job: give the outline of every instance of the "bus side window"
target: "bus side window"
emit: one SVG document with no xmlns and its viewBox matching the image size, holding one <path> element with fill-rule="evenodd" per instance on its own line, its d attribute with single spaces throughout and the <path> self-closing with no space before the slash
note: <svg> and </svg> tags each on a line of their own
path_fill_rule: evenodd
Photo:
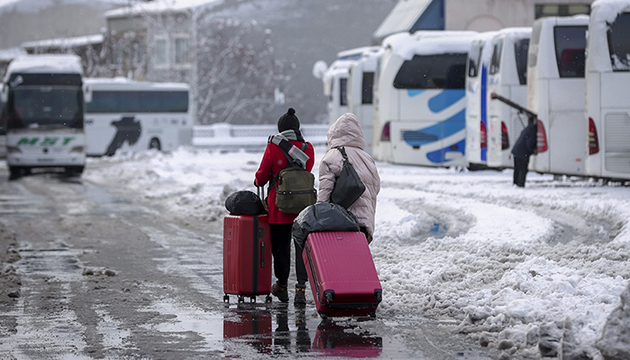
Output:
<svg viewBox="0 0 630 360">
<path fill-rule="evenodd" d="M 630 41 L 627 40 L 630 33 L 630 13 L 621 13 L 615 20 L 613 24 L 609 27 L 607 35 L 610 55 L 613 71 L 630 71 Z"/>
</svg>

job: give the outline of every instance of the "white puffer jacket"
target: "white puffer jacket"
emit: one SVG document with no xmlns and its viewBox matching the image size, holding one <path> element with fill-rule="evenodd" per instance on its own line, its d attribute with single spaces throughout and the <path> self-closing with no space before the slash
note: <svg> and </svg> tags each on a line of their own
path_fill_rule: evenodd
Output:
<svg viewBox="0 0 630 360">
<path fill-rule="evenodd" d="M 368 241 L 372 240 L 374 230 L 376 202 L 377 196 L 380 190 L 380 179 L 375 162 L 370 155 L 364 151 L 365 145 L 364 135 L 356 115 L 349 112 L 339 117 L 329 130 L 327 136 L 329 150 L 322 160 L 319 169 L 319 183 L 318 202 L 328 202 L 335 183 L 336 178 L 340 175 L 343 164 L 343 158 L 338 148 L 343 146 L 351 163 L 367 188 L 359 199 L 347 209 L 357 217 L 359 224 L 367 229 L 369 235 Z"/>
</svg>

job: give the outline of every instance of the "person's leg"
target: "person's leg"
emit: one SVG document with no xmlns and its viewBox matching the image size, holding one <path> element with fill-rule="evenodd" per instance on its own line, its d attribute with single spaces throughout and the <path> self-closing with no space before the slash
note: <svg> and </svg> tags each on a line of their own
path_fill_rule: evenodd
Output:
<svg viewBox="0 0 630 360">
<path fill-rule="evenodd" d="M 297 285 L 304 286 L 308 280 L 308 277 L 303 259 L 302 254 L 304 250 L 300 245 L 294 242 L 295 246 L 295 263 L 296 271 Z"/>
<path fill-rule="evenodd" d="M 513 176 L 513 185 L 517 185 L 518 184 L 519 168 L 519 164 L 518 160 L 516 156 L 513 156 L 514 167 Z"/>
<path fill-rule="evenodd" d="M 528 173 L 529 158 L 525 159 L 527 160 L 523 160 L 523 168 L 521 176 L 522 176 L 522 186 L 525 187 L 527 173 Z"/>
<path fill-rule="evenodd" d="M 527 171 L 528 162 L 525 160 L 519 158 L 515 158 L 517 163 L 518 171 L 515 181 L 516 181 L 516 185 L 520 187 L 524 187 L 525 185 L 525 179 Z"/>
<path fill-rule="evenodd" d="M 277 280 L 276 282 L 281 286 L 286 287 L 290 271 L 291 229 L 292 224 L 270 224 L 270 229 L 271 233 L 274 274 Z"/>
<path fill-rule="evenodd" d="M 368 243 L 368 245 L 371 241 L 372 240 L 366 227 L 362 226 L 361 225 L 360 230 L 364 234 Z"/>
<path fill-rule="evenodd" d="M 305 292 L 306 288 L 306 284 L 308 277 L 305 265 L 302 256 L 304 249 L 296 242 L 294 242 L 295 246 L 295 259 L 296 275 L 297 281 L 294 302 L 295 307 L 301 307 L 305 306 L 306 302 Z"/>
<path fill-rule="evenodd" d="M 276 283 L 272 288 L 272 293 L 284 302 L 288 301 L 288 294 L 287 287 L 290 270 L 291 232 L 292 224 L 270 224 L 274 273 L 276 278 Z"/>
</svg>

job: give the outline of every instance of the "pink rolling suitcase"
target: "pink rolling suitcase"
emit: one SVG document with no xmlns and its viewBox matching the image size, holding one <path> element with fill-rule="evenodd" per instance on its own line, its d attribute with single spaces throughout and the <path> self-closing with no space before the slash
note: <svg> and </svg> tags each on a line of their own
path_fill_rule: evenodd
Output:
<svg viewBox="0 0 630 360">
<path fill-rule="evenodd" d="M 303 257 L 317 310 L 322 318 L 341 316 L 374 316 L 377 308 L 382 299 L 382 289 L 365 235 L 361 232 L 313 232 L 308 235 L 303 253 Z"/>
<path fill-rule="evenodd" d="M 267 215 L 250 216 L 246 215 L 226 215 L 224 219 L 223 250 L 224 301 L 229 302 L 229 294 L 237 295 L 239 304 L 244 302 L 244 297 L 249 296 L 251 302 L 256 302 L 256 295 L 267 295 L 265 301 L 271 302 L 272 265 L 271 240 Z"/>
</svg>

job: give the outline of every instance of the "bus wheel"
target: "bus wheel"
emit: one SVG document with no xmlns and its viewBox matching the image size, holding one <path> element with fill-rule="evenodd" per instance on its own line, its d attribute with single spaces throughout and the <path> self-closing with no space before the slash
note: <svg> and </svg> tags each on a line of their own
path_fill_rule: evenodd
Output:
<svg viewBox="0 0 630 360">
<path fill-rule="evenodd" d="M 9 180 L 15 180 L 21 177 L 21 168 L 17 167 L 11 167 L 10 165 L 9 170 L 10 173 Z"/>
<path fill-rule="evenodd" d="M 71 166 L 65 168 L 65 172 L 66 176 L 73 177 L 80 177 L 84 169 L 84 166 Z"/>
<path fill-rule="evenodd" d="M 156 138 L 152 138 L 149 145 L 149 149 L 155 149 L 159 151 L 161 150 L 161 148 L 160 141 Z"/>
</svg>

